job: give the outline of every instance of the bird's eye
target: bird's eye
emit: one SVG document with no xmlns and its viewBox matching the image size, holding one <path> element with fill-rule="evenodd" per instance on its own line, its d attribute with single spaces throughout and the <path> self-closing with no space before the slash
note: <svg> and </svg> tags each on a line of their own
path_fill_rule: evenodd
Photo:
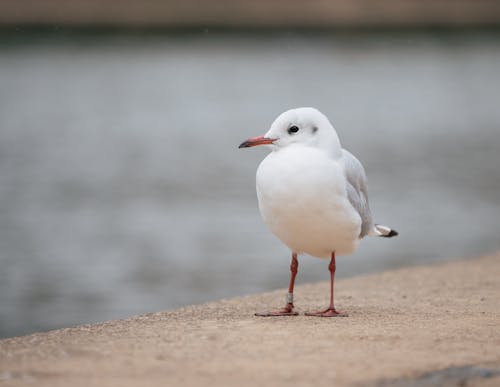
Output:
<svg viewBox="0 0 500 387">
<path fill-rule="evenodd" d="M 290 134 L 294 134 L 298 132 L 299 130 L 298 126 L 294 126 L 296 125 L 292 126 L 288 129 L 288 133 Z"/>
</svg>

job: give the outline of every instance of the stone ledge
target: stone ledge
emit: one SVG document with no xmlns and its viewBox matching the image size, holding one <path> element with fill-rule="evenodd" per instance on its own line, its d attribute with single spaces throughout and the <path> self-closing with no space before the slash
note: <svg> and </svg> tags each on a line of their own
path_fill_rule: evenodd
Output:
<svg viewBox="0 0 500 387">
<path fill-rule="evenodd" d="M 252 316 L 254 311 L 279 305 L 283 298 L 284 290 L 220 301 L 99 324 L 76 327 L 0 340 L 0 384 L 7 386 L 33 385 L 42 386 L 163 386 L 167 385 L 198 386 L 253 386 L 257 385 L 290 386 L 313 385 L 317 386 L 370 385 L 404 385 L 409 380 L 427 380 L 424 376 L 440 370 L 452 369 L 493 370 L 474 373 L 471 385 L 499 385 L 500 349 L 499 323 L 500 319 L 500 255 L 421 267 L 414 267 L 338 281 L 336 291 L 339 308 L 349 312 L 350 317 L 329 319 L 312 317 L 260 318 Z M 301 312 L 327 305 L 328 283 L 319 283 L 296 287 L 296 306 Z"/>
</svg>

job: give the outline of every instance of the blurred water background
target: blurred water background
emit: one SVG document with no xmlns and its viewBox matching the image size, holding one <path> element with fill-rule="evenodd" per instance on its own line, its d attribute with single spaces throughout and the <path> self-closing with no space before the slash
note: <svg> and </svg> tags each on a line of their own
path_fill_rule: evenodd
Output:
<svg viewBox="0 0 500 387">
<path fill-rule="evenodd" d="M 267 231 L 258 214 L 253 174 L 266 149 L 238 150 L 237 145 L 248 137 L 265 133 L 276 116 L 290 107 L 315 106 L 331 118 L 344 146 L 358 156 L 368 170 L 371 205 L 377 221 L 399 230 L 399 238 L 364 240 L 357 254 L 337 260 L 340 277 L 487 253 L 500 248 L 500 35 L 498 31 L 453 32 L 431 31 L 360 33 L 351 32 L 253 33 L 227 34 L 208 30 L 197 33 L 98 33 L 48 34 L 11 32 L 0 35 L 0 336 L 7 336 L 173 308 L 194 303 L 284 287 L 288 284 L 289 251 Z M 298 283 L 328 279 L 327 262 L 307 257 L 300 259 Z"/>
</svg>

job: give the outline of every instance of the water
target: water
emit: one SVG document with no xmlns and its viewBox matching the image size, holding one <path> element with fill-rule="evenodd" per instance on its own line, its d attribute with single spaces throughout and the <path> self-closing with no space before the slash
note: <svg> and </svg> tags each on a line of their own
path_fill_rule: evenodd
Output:
<svg viewBox="0 0 500 387">
<path fill-rule="evenodd" d="M 237 150 L 237 145 L 247 137 L 265 133 L 276 115 L 293 106 L 316 106 L 331 118 L 345 147 L 357 155 L 366 166 L 370 182 L 371 203 L 377 222 L 395 227 L 401 234 L 399 238 L 365 240 L 355 255 L 338 259 L 339 277 L 486 253 L 500 248 L 498 230 L 500 215 L 500 35 L 496 33 L 444 34 L 290 34 L 227 35 L 210 34 L 176 35 L 1 36 L 0 64 L 0 337 L 120 317 L 287 286 L 290 253 L 268 232 L 258 216 L 253 175 L 266 150 Z M 298 283 L 328 279 L 326 262 L 305 257 L 301 261 Z"/>
</svg>

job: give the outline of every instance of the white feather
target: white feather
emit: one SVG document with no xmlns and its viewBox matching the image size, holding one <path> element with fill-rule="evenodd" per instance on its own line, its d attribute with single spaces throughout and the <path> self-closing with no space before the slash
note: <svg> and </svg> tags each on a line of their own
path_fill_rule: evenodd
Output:
<svg viewBox="0 0 500 387">
<path fill-rule="evenodd" d="M 271 146 L 273 151 L 261 162 L 257 171 L 256 184 L 259 208 L 264 221 L 273 233 L 295 253 L 303 253 L 322 258 L 329 258 L 332 252 L 342 255 L 354 253 L 360 238 L 366 235 L 386 236 L 392 231 L 387 227 L 374 225 L 369 207 L 366 176 L 362 165 L 352 154 L 341 148 L 337 133 L 327 118 L 318 110 L 311 108 L 298 108 L 280 114 L 264 137 L 275 140 Z M 299 130 L 289 131 L 290 126 L 297 126 Z"/>
</svg>

